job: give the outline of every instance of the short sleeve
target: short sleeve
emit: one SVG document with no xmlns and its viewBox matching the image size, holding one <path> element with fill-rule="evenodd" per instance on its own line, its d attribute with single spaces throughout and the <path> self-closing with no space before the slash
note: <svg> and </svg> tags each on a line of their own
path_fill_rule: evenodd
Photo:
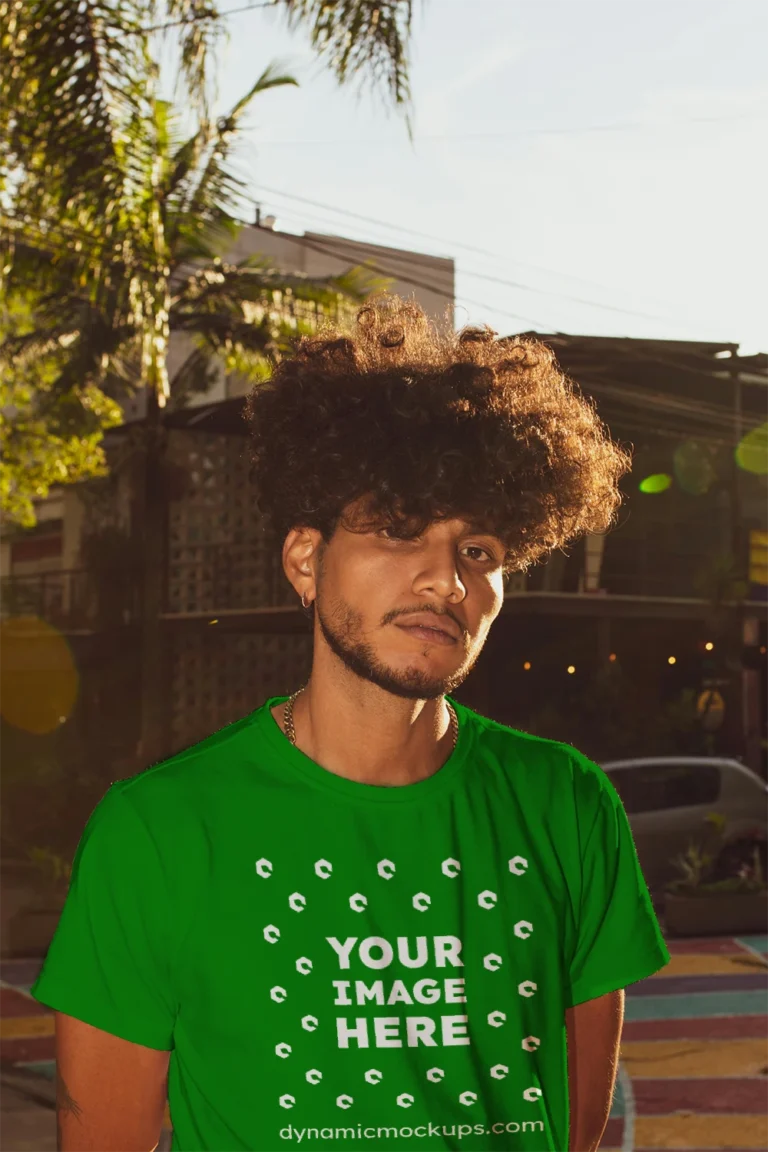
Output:
<svg viewBox="0 0 768 1152">
<path fill-rule="evenodd" d="M 615 788 L 603 771 L 586 760 L 589 770 L 581 774 L 586 834 L 582 855 L 581 897 L 575 948 L 570 967 L 570 984 L 566 991 L 567 1006 L 571 1007 L 647 978 L 666 965 L 670 958 L 639 862 L 627 815 Z"/>
<path fill-rule="evenodd" d="M 120 780 L 109 789 L 90 816 L 78 846 L 73 863 L 67 897 L 41 971 L 30 994 L 45 1005 L 129 1041 L 160 1050 L 172 1050 L 176 1007 L 172 990 L 169 944 L 171 918 L 167 882 L 156 844 L 130 799 L 122 794 Z"/>
</svg>

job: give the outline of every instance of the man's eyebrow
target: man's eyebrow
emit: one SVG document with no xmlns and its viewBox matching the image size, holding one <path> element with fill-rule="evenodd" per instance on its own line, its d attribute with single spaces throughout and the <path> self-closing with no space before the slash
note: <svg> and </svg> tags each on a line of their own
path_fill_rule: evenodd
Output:
<svg viewBox="0 0 768 1152">
<path fill-rule="evenodd" d="M 466 524 L 466 531 L 470 533 L 475 533 L 491 537 L 502 543 L 501 538 L 495 530 L 490 526 L 477 521 L 473 521 Z"/>
</svg>

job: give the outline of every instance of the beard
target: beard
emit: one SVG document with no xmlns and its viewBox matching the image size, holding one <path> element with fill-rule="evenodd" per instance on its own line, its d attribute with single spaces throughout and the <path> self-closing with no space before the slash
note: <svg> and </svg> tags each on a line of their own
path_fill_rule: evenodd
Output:
<svg viewBox="0 0 768 1152">
<path fill-rule="evenodd" d="M 345 602 L 338 599 L 331 600 L 327 613 L 319 607 L 319 590 L 314 606 L 319 628 L 329 648 L 350 672 L 397 697 L 422 700 L 435 700 L 456 690 L 467 678 L 477 662 L 483 645 L 451 674 L 438 677 L 416 666 L 397 669 L 390 667 L 378 657 L 372 645 L 363 639 L 363 616 Z"/>
</svg>

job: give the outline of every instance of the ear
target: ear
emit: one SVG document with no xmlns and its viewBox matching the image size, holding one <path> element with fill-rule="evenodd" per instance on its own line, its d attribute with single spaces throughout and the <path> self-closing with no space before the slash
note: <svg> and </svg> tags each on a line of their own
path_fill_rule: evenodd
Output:
<svg viewBox="0 0 768 1152">
<path fill-rule="evenodd" d="M 295 528 L 290 530 L 284 542 L 282 552 L 282 561 L 284 572 L 299 597 L 303 595 L 310 601 L 314 600 L 316 595 L 317 575 L 321 555 L 323 539 L 319 530 L 310 528 Z"/>
</svg>

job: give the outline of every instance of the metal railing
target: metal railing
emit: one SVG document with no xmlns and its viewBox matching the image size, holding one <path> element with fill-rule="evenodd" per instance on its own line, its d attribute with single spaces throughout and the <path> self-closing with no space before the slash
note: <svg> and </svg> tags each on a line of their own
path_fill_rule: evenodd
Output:
<svg viewBox="0 0 768 1152">
<path fill-rule="evenodd" d="M 552 570 L 548 573 L 546 563 L 531 569 L 525 576 L 513 575 L 508 589 L 513 593 L 545 591 L 565 593 L 592 591 L 597 594 L 631 596 L 649 598 L 675 598 L 697 600 L 715 600 L 719 591 L 721 598 L 729 599 L 728 587 L 736 584 L 735 578 L 718 579 L 715 556 L 703 552 L 673 551 L 656 548 L 649 542 L 641 542 L 632 547 L 615 548 L 609 538 L 603 558 L 586 557 L 567 567 L 555 556 Z"/>
</svg>

